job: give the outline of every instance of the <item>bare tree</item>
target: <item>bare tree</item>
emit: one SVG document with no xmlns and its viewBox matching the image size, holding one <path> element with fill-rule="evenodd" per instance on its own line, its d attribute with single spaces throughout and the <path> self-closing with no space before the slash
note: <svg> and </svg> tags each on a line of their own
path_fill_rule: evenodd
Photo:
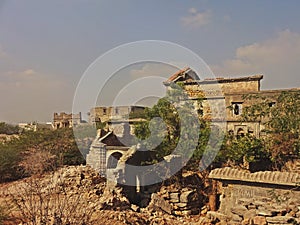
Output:
<svg viewBox="0 0 300 225">
<path fill-rule="evenodd" d="M 10 187 L 7 191 L 10 200 L 16 208 L 16 211 L 19 212 L 22 222 L 26 224 L 37 225 L 77 225 L 79 224 L 84 225 L 93 224 L 94 216 L 97 209 L 98 201 L 98 197 L 95 193 L 95 186 L 93 183 L 92 179 L 84 179 L 84 175 L 81 171 L 77 172 L 76 176 L 68 174 L 63 168 L 58 171 L 47 176 L 38 176 L 38 175 L 27 178 L 22 182 Z M 75 167 L 72 167 L 74 173 Z"/>
</svg>

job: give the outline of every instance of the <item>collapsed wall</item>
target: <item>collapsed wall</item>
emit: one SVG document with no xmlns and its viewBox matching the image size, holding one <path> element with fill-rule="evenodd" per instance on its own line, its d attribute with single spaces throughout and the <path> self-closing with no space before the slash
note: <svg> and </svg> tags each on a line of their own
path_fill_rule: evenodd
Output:
<svg viewBox="0 0 300 225">
<path fill-rule="evenodd" d="M 268 171 L 252 173 L 231 168 L 222 168 L 211 171 L 209 178 L 219 181 L 218 192 L 220 204 L 217 213 L 213 212 L 208 212 L 208 217 L 236 224 L 300 224 L 300 190 L 299 188 L 300 174 L 298 173 L 273 171 L 274 172 Z"/>
</svg>

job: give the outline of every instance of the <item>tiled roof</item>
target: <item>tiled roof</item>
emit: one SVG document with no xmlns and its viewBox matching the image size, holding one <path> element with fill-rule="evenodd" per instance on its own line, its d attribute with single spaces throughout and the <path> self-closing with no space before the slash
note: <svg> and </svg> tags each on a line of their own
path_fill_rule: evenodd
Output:
<svg viewBox="0 0 300 225">
<path fill-rule="evenodd" d="M 273 171 L 264 171 L 252 173 L 232 168 L 226 167 L 224 168 L 220 168 L 212 170 L 209 175 L 209 178 L 220 180 L 225 180 L 238 181 L 256 183 L 275 184 L 280 185 L 295 186 L 299 185 L 300 179 L 300 174 L 298 173 L 287 172 Z"/>
<path fill-rule="evenodd" d="M 99 137 L 98 142 L 100 142 L 107 145 L 108 146 L 125 146 L 112 131 L 108 132 L 104 131 L 106 130 L 101 130 L 100 133 L 100 139 Z"/>
<path fill-rule="evenodd" d="M 186 72 L 191 69 L 188 67 L 185 68 L 181 70 L 180 70 L 174 74 L 170 77 L 168 78 L 167 82 L 174 82 Z"/>
</svg>

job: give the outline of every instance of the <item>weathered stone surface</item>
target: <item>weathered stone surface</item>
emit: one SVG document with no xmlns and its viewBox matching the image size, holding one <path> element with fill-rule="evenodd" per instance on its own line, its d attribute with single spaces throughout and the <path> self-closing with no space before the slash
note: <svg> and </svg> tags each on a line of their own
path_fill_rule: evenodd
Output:
<svg viewBox="0 0 300 225">
<path fill-rule="evenodd" d="M 187 203 L 185 202 L 181 202 L 177 204 L 176 205 L 180 208 L 182 208 L 187 207 Z"/>
<path fill-rule="evenodd" d="M 243 206 L 252 204 L 253 203 L 253 199 L 243 198 L 239 199 L 238 198 L 237 204 L 239 205 L 243 205 Z"/>
<path fill-rule="evenodd" d="M 252 224 L 255 225 L 266 225 L 267 223 L 266 218 L 262 216 L 255 216 L 252 220 Z"/>
<path fill-rule="evenodd" d="M 131 209 L 136 212 L 138 212 L 140 208 L 139 207 L 139 206 L 132 204 L 131 205 Z"/>
<path fill-rule="evenodd" d="M 275 214 L 269 210 L 261 209 L 259 209 L 257 214 L 260 216 L 272 216 Z"/>
<path fill-rule="evenodd" d="M 172 208 L 173 209 L 171 205 L 166 201 L 162 198 L 156 194 L 152 194 L 152 202 L 153 206 L 161 209 L 169 214 L 173 213 L 172 212 Z"/>
<path fill-rule="evenodd" d="M 233 207 L 231 210 L 231 212 L 237 215 L 242 216 L 247 212 L 247 208 L 244 206 L 235 206 L 237 207 Z"/>
<path fill-rule="evenodd" d="M 232 218 L 230 219 L 234 222 L 241 222 L 243 220 L 242 217 L 236 214 L 233 214 Z"/>
<path fill-rule="evenodd" d="M 250 219 L 244 219 L 241 223 L 241 225 L 249 225 L 250 223 Z"/>
<path fill-rule="evenodd" d="M 186 191 L 182 193 L 181 192 L 180 198 L 180 202 L 190 202 L 188 201 L 192 200 L 194 194 L 195 196 L 195 191 L 191 190 L 187 191 Z"/>
<path fill-rule="evenodd" d="M 283 172 L 275 171 L 270 172 L 272 171 L 261 172 L 251 173 L 232 168 L 226 167 L 224 168 L 220 168 L 212 170 L 209 175 L 209 178 L 225 180 L 243 180 L 243 181 L 259 183 L 278 184 L 292 186 L 296 186 L 297 183 L 300 179 L 300 174 L 296 173 Z"/>
<path fill-rule="evenodd" d="M 179 202 L 179 193 L 177 192 L 173 193 L 171 193 L 169 194 L 170 200 L 170 201 L 174 203 Z"/>
<path fill-rule="evenodd" d="M 211 220 L 213 221 L 215 220 L 224 221 L 228 221 L 229 219 L 230 218 L 226 215 L 218 212 L 212 211 L 208 211 L 206 217 Z"/>
<path fill-rule="evenodd" d="M 244 212 L 243 218 L 246 219 L 250 219 L 256 216 L 257 214 L 256 210 L 254 209 L 252 209 L 250 210 L 245 213 Z"/>
<path fill-rule="evenodd" d="M 266 221 L 269 223 L 274 224 L 285 224 L 290 222 L 294 220 L 292 217 L 288 216 L 276 216 L 272 217 L 266 217 Z"/>
</svg>

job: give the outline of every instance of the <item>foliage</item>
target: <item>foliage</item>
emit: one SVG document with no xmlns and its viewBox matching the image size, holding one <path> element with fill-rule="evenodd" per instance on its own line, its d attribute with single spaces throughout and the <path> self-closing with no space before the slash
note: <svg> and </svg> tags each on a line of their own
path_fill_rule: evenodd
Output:
<svg viewBox="0 0 300 225">
<path fill-rule="evenodd" d="M 210 162 L 210 157 L 213 158 L 216 153 L 217 146 L 222 146 L 214 162 L 223 164 L 230 162 L 236 165 L 242 166 L 246 163 L 256 163 L 261 161 L 268 162 L 273 162 L 273 167 L 277 168 L 285 163 L 292 156 L 300 157 L 300 91 L 298 90 L 280 92 L 276 95 L 248 95 L 243 97 L 252 104 L 243 108 L 243 113 L 241 118 L 245 121 L 251 121 L 260 122 L 265 129 L 261 132 L 266 134 L 259 138 L 249 135 L 236 137 L 229 134 L 223 140 L 222 134 L 218 135 L 218 132 L 211 132 L 210 123 L 202 118 L 202 113 L 198 113 L 199 117 L 200 131 L 196 136 L 198 136 L 198 143 L 188 165 L 191 168 L 197 168 L 200 161 L 207 167 L 206 162 Z M 186 127 L 182 126 L 182 121 L 187 121 L 187 124 L 191 123 L 190 116 L 192 107 L 181 92 L 181 88 L 174 86 L 165 97 L 160 99 L 157 104 L 150 108 L 145 110 L 143 117 L 147 122 L 138 123 L 135 128 L 135 133 L 138 138 L 142 140 L 145 145 L 149 149 L 153 149 L 157 155 L 157 160 L 172 153 L 175 149 L 179 149 L 179 154 L 184 155 L 184 151 L 192 147 L 193 140 L 188 137 L 181 143 L 182 134 L 193 137 L 197 131 L 192 123 Z M 190 154 L 185 156 L 190 159 Z M 213 137 L 211 133 L 217 133 Z M 205 155 L 205 161 L 201 160 Z M 201 105 L 200 99 L 198 104 Z"/>
<path fill-rule="evenodd" d="M 250 100 L 255 99 L 256 103 L 246 107 L 243 112 L 243 117 L 245 120 L 260 121 L 265 127 L 265 137 L 263 137 L 265 150 L 270 154 L 270 159 L 279 167 L 292 156 L 300 157 L 300 112 L 300 90 L 294 90 L 292 91 L 284 91 L 276 96 L 267 97 L 265 96 L 251 95 L 245 96 L 245 99 Z"/>
<path fill-rule="evenodd" d="M 198 117 L 196 110 L 191 102 L 187 100 L 188 98 L 186 94 L 182 91 L 181 85 L 175 85 L 167 92 L 166 96 L 158 100 L 157 104 L 150 108 L 146 108 L 142 117 L 146 119 L 146 122 L 142 122 L 135 125 L 135 134 L 142 142 L 146 147 L 148 149 L 154 150 L 156 153 L 157 161 L 161 160 L 162 157 L 172 154 L 176 154 L 181 155 L 185 164 L 190 158 L 193 165 L 195 165 L 199 162 L 206 147 L 210 131 L 209 128 L 209 123 L 205 121 L 200 117 Z"/>
<path fill-rule="evenodd" d="M 225 139 L 224 143 L 218 155 L 218 160 L 221 161 L 226 162 L 231 162 L 235 164 L 235 165 L 242 166 L 246 163 L 251 163 L 256 162 L 267 159 L 269 157 L 268 153 L 264 150 L 264 144 L 262 140 L 250 135 L 243 136 L 239 137 L 236 137 L 232 135 L 227 135 Z"/>
<path fill-rule="evenodd" d="M 96 124 L 96 129 L 98 130 L 99 129 L 103 129 L 107 126 L 107 122 L 98 122 L 94 123 Z"/>
<path fill-rule="evenodd" d="M 143 118 L 141 119 L 146 119 L 146 114 L 142 111 L 139 111 L 135 112 L 130 112 L 129 115 L 129 119 L 136 119 L 137 118 L 138 119 Z M 146 107 L 145 109 L 150 109 Z"/>
<path fill-rule="evenodd" d="M 92 198 L 87 201 L 87 197 L 86 193 L 93 191 L 94 188 L 92 183 L 83 188 L 81 187 L 74 191 L 74 187 L 71 185 L 69 180 L 64 177 L 64 170 L 58 170 L 57 172 L 47 176 L 39 176 L 27 178 L 23 182 L 10 187 L 9 187 L 7 191 L 9 199 L 13 206 L 17 209 L 21 216 L 22 224 L 38 225 L 47 224 L 67 224 L 72 225 L 83 224 L 81 225 L 95 224 L 94 217 L 97 208 L 98 202 Z"/>
<path fill-rule="evenodd" d="M 12 139 L 11 141 L 0 144 L 0 182 L 18 179 L 21 177 L 30 175 L 33 173 L 41 173 L 50 169 L 50 170 L 61 165 L 76 165 L 85 163 L 83 156 L 78 149 L 74 138 L 72 129 L 66 128 L 67 129 L 49 130 L 47 129 L 35 131 L 25 131 L 17 138 Z"/>
<path fill-rule="evenodd" d="M 16 149 L 14 148 L 10 145 L 4 144 L 0 144 L 0 182 L 5 181 L 16 179 L 20 177 L 19 169 L 18 167 L 18 163 L 20 160 L 20 149 Z"/>
<path fill-rule="evenodd" d="M 19 129 L 18 126 L 11 125 L 4 122 L 0 122 L 0 134 L 9 134 L 7 135 L 15 134 L 19 133 Z"/>
</svg>

